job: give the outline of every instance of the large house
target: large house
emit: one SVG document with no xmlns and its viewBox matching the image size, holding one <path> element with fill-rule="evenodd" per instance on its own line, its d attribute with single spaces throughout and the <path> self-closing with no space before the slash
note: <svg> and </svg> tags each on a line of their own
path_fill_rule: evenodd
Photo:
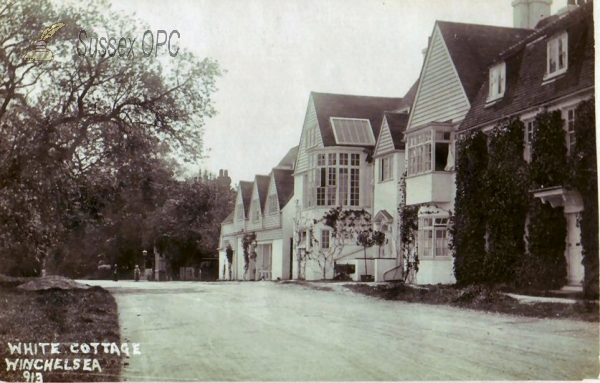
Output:
<svg viewBox="0 0 600 383">
<path fill-rule="evenodd" d="M 375 281 L 402 279 L 398 208 L 400 204 L 418 207 L 418 245 L 419 271 L 411 280 L 418 284 L 455 283 L 454 260 L 450 246 L 449 227 L 456 197 L 456 140 L 461 133 L 474 130 L 489 131 L 500 119 L 518 116 L 526 125 L 526 143 L 532 133 L 532 119 L 542 108 L 563 110 L 568 147 L 573 145 L 574 106 L 594 94 L 594 51 L 592 2 L 572 1 L 556 15 L 550 16 L 551 0 L 513 0 L 514 24 L 513 28 L 439 21 L 433 26 L 419 78 L 403 98 L 393 98 L 343 95 L 312 92 L 309 98 L 299 144 L 287 157 L 286 170 L 273 169 L 269 176 L 256 176 L 254 182 L 240 182 L 235 212 L 222 225 L 221 254 L 229 243 L 234 250 L 233 279 L 243 279 L 241 237 L 250 232 L 256 232 L 257 261 L 251 264 L 252 278 L 277 279 L 331 279 L 342 266 L 352 279 L 360 281 L 361 275 L 372 275 Z M 567 251 L 569 284 L 579 284 L 583 274 L 577 217 L 583 208 L 576 192 L 554 189 L 536 191 L 536 197 L 563 208 L 568 222 Z M 322 219 L 335 208 L 366 212 L 372 225 L 371 229 L 385 234 L 385 243 L 366 250 L 356 244 L 356 238 L 348 234 L 341 239 Z M 275 192 L 278 197 L 276 207 L 270 199 Z M 528 158 L 530 149 L 526 144 L 523 155 Z"/>
<path fill-rule="evenodd" d="M 571 4 L 557 14 L 543 20 L 541 25 L 525 39 L 501 52 L 488 67 L 489 74 L 473 100 L 470 110 L 460 127 L 460 132 L 477 131 L 489 132 L 499 120 L 508 117 L 517 117 L 525 124 L 523 155 L 526 161 L 531 161 L 531 144 L 535 131 L 535 117 L 541 111 L 560 111 L 563 119 L 568 155 L 572 154 L 575 144 L 575 111 L 578 104 L 594 96 L 594 24 L 591 2 L 580 6 Z M 578 218 L 583 209 L 582 198 L 578 191 L 560 187 L 563 185 L 546 185 L 545 189 L 535 191 L 535 196 L 555 207 L 562 206 L 567 223 L 567 234 L 565 255 L 567 262 L 567 283 L 580 287 L 584 274 L 582 259 L 581 231 Z"/>
<path fill-rule="evenodd" d="M 292 175 L 298 149 L 294 146 L 285 156 L 277 166 L 273 168 L 269 175 L 256 175 L 254 182 L 241 181 L 238 186 L 235 209 L 221 224 L 221 238 L 219 250 L 219 262 L 220 278 L 225 279 L 243 279 L 254 280 L 289 279 L 291 274 L 292 240 L 293 216 L 296 207 L 291 202 L 294 190 L 294 179 Z M 256 253 L 256 258 L 250 260 L 246 271 L 243 253 L 243 236 L 253 233 L 257 235 L 248 251 Z M 228 247 L 233 251 L 231 270 L 227 259 Z"/>
</svg>

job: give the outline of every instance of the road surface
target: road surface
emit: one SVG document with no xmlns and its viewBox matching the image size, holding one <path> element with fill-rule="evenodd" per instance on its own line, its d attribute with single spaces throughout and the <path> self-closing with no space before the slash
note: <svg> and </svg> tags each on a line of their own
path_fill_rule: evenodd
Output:
<svg viewBox="0 0 600 383">
<path fill-rule="evenodd" d="M 337 286 L 334 291 L 318 291 L 297 285 L 266 282 L 227 282 L 219 283 L 173 282 L 85 281 L 106 287 L 115 295 L 118 304 L 123 342 L 140 343 L 141 354 L 127 359 L 122 378 L 128 381 L 323 381 L 424 380 L 573 380 L 598 377 L 599 336 L 597 324 L 566 320 L 544 320 L 478 312 L 447 307 L 384 301 L 352 293 Z"/>
</svg>

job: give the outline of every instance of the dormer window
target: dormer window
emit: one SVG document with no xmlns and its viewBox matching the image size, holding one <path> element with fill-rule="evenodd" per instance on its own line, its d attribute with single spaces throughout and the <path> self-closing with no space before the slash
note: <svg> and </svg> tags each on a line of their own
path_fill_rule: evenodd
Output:
<svg viewBox="0 0 600 383">
<path fill-rule="evenodd" d="M 568 65 L 568 36 L 566 32 L 549 39 L 547 46 L 547 69 L 546 78 L 552 77 L 566 72 Z"/>
<path fill-rule="evenodd" d="M 497 99 L 502 98 L 504 94 L 506 86 L 506 65 L 504 61 L 490 68 L 489 75 L 489 85 L 490 85 L 489 89 L 488 102 L 493 101 Z"/>
</svg>

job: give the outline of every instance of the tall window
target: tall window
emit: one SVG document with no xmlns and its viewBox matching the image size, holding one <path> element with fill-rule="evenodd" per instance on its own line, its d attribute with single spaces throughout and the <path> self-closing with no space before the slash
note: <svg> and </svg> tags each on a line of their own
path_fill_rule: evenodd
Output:
<svg viewBox="0 0 600 383">
<path fill-rule="evenodd" d="M 449 155 L 451 136 L 451 132 L 437 131 L 427 131 L 410 136 L 408 142 L 409 150 L 408 154 L 409 158 L 409 162 L 408 175 L 413 175 L 433 171 L 446 171 Z"/>
<path fill-rule="evenodd" d="M 254 206 L 254 209 L 252 213 L 252 222 L 256 223 L 259 221 L 260 213 L 261 215 L 260 206 L 258 199 L 254 199 L 252 203 L 252 206 Z"/>
<path fill-rule="evenodd" d="M 505 89 L 506 70 L 506 66 L 505 61 L 490 68 L 489 75 L 489 90 L 488 101 L 492 101 L 497 99 L 503 97 Z"/>
<path fill-rule="evenodd" d="M 524 152 L 524 158 L 527 162 L 531 162 L 532 149 L 532 145 L 534 137 L 535 122 L 536 121 L 533 120 L 525 122 L 525 130 L 524 145 L 525 143 Z"/>
<path fill-rule="evenodd" d="M 448 218 L 421 218 L 419 228 L 419 257 L 441 257 L 449 255 L 448 244 Z"/>
<path fill-rule="evenodd" d="M 358 206 L 360 203 L 360 154 L 354 153 L 322 153 L 314 155 L 312 163 L 316 164 L 314 171 L 310 175 L 309 184 L 314 186 L 314 196 L 316 202 L 316 206 L 330 206 L 343 205 Z M 309 203 L 307 206 L 314 206 Z M 311 197 L 308 197 L 310 202 Z"/>
<path fill-rule="evenodd" d="M 547 76 L 549 77 L 563 73 L 568 69 L 568 36 L 566 32 L 554 37 L 548 41 L 547 48 Z"/>
<path fill-rule="evenodd" d="M 277 195 L 273 194 L 268 196 L 268 206 L 267 204 L 268 213 L 273 214 L 271 213 L 276 213 L 278 210 L 278 204 Z"/>
<path fill-rule="evenodd" d="M 392 156 L 386 156 L 388 157 L 381 158 L 379 161 L 379 181 L 381 182 L 386 181 L 392 179 L 392 168 L 393 164 L 392 161 Z"/>
<path fill-rule="evenodd" d="M 243 204 L 239 203 L 241 204 L 237 204 L 236 211 L 236 216 L 238 220 L 242 220 L 244 217 L 244 213 Z"/>
<path fill-rule="evenodd" d="M 330 230 L 328 230 L 324 229 L 326 230 L 321 230 L 321 249 L 329 249 L 330 247 Z"/>
<path fill-rule="evenodd" d="M 576 140 L 575 131 L 575 109 L 570 109 L 566 111 L 566 127 L 567 131 L 566 140 L 569 156 L 575 152 L 575 144 Z"/>
</svg>

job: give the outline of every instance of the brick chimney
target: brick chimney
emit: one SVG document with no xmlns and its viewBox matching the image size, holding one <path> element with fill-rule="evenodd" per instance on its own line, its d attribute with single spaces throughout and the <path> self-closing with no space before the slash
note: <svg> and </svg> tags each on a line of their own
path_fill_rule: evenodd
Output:
<svg viewBox="0 0 600 383">
<path fill-rule="evenodd" d="M 228 175 L 228 170 L 226 169 L 220 169 L 219 171 L 219 175 L 217 179 L 218 183 L 223 186 L 226 187 L 230 188 L 231 186 L 231 179 Z"/>
<path fill-rule="evenodd" d="M 513 26 L 516 28 L 522 28 L 533 29 L 537 25 L 539 21 L 551 15 L 551 10 L 552 0 L 512 0 L 513 12 Z"/>
</svg>

